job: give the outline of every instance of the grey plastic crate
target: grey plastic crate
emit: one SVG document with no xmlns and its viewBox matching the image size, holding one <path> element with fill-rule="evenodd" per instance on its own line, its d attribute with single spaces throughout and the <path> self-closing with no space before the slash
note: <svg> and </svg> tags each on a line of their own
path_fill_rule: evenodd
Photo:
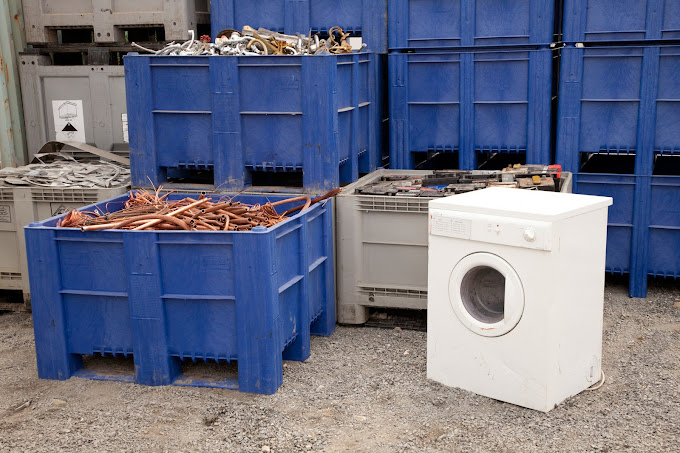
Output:
<svg viewBox="0 0 680 453">
<path fill-rule="evenodd" d="M 166 41 L 189 39 L 188 30 L 198 31 L 197 24 L 210 24 L 210 0 L 61 0 L 23 0 L 24 15 L 27 43 L 32 44 L 58 43 L 58 30 L 78 28 L 92 29 L 95 43 L 125 42 L 125 29 L 151 27 L 163 27 Z"/>
<path fill-rule="evenodd" d="M 7 290 L 23 290 L 24 304 L 26 308 L 30 309 L 30 289 L 23 227 L 32 222 L 44 220 L 71 210 L 109 199 L 125 193 L 130 187 L 109 188 L 105 189 L 41 187 L 23 187 L 19 188 L 0 186 L 0 289 Z"/>
<path fill-rule="evenodd" d="M 370 307 L 413 309 L 427 309 L 427 283 L 428 249 L 427 220 L 429 198 L 419 197 L 415 198 L 387 196 L 358 195 L 354 193 L 357 188 L 373 182 L 386 175 L 407 175 L 426 176 L 433 171 L 409 170 L 376 170 L 343 189 L 342 193 L 336 197 L 336 249 L 337 315 L 338 322 L 344 324 L 363 324 L 368 320 Z M 561 190 L 565 192 L 571 192 L 572 174 L 561 172 L 565 181 Z"/>
<path fill-rule="evenodd" d="M 81 101 L 84 118 L 85 142 L 101 149 L 117 151 L 130 149 L 125 139 L 123 116 L 127 114 L 124 66 L 52 66 L 50 58 L 44 55 L 22 55 L 20 67 L 21 89 L 22 87 L 25 125 L 29 162 L 45 142 L 56 139 L 55 123 L 53 101 L 62 100 Z"/>
</svg>

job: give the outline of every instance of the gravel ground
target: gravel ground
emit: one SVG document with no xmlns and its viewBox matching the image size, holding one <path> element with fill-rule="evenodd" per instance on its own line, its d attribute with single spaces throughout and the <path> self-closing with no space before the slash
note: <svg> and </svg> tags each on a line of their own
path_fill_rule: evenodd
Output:
<svg viewBox="0 0 680 453">
<path fill-rule="evenodd" d="M 0 314 L 0 451 L 96 450 L 101 451 L 325 451 L 329 452 L 540 451 L 680 451 L 680 288 L 669 283 L 651 286 L 648 299 L 628 299 L 625 283 L 608 279 L 605 298 L 604 367 L 608 382 L 599 390 L 580 393 L 546 415 L 426 381 L 426 333 L 396 329 L 340 327 L 331 338 L 312 338 L 312 357 L 305 363 L 285 362 L 283 387 L 273 396 L 252 395 L 226 390 L 183 387 L 150 387 L 73 378 L 63 382 L 37 379 L 31 317 L 24 313 Z"/>
</svg>

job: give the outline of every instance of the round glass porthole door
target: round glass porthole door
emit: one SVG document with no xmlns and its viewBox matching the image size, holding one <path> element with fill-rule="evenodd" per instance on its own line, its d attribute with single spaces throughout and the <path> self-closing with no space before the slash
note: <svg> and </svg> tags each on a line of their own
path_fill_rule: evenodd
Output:
<svg viewBox="0 0 680 453">
<path fill-rule="evenodd" d="M 493 254 L 480 252 L 469 255 L 457 263 L 451 274 L 449 282 L 449 297 L 453 310 L 462 324 L 474 333 L 484 336 L 492 337 L 504 335 L 512 330 L 518 323 L 522 316 L 524 308 L 524 291 L 519 277 L 513 268 L 503 259 Z"/>
</svg>

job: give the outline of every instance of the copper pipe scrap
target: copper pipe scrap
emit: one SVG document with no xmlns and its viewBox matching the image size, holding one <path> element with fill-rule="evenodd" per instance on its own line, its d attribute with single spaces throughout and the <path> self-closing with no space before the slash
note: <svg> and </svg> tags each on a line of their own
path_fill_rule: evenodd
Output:
<svg viewBox="0 0 680 453">
<path fill-rule="evenodd" d="M 229 208 L 231 205 L 231 203 L 220 203 L 204 210 L 206 214 L 221 210 L 222 209 Z"/>
<path fill-rule="evenodd" d="M 230 212 L 237 215 L 241 215 L 246 213 L 247 211 L 248 213 L 248 209 L 246 208 L 236 207 L 238 208 L 225 208 L 224 210 L 228 212 Z"/>
<path fill-rule="evenodd" d="M 194 207 L 201 205 L 205 203 L 210 199 L 204 198 L 202 199 L 183 207 L 169 213 L 168 212 L 168 216 L 172 217 Z M 160 222 L 157 220 L 152 220 L 141 226 L 135 228 L 132 230 L 140 230 L 154 225 Z"/>
<path fill-rule="evenodd" d="M 195 219 L 196 221 L 196 227 L 200 227 L 201 226 L 213 231 L 218 231 L 218 228 L 214 227 L 214 226 L 207 223 L 199 219 Z"/>
<path fill-rule="evenodd" d="M 311 204 L 311 198 L 306 196 L 299 196 L 301 197 L 296 197 L 272 203 L 271 205 L 274 206 L 300 201 L 305 201 L 304 205 L 294 208 L 290 209 L 281 215 L 286 216 L 289 211 L 294 212 L 298 210 L 304 211 L 304 210 L 308 209 Z"/>
<path fill-rule="evenodd" d="M 83 231 L 89 231 L 109 229 L 119 229 L 121 228 L 137 222 L 146 220 L 153 219 L 158 223 L 165 222 L 174 224 L 188 231 L 190 228 L 186 223 L 174 217 L 157 214 L 148 214 L 142 216 L 134 217 L 120 222 L 98 225 L 85 226 L 80 229 Z M 140 229 L 149 222 L 143 224 L 134 228 L 135 229 Z"/>
<path fill-rule="evenodd" d="M 336 188 L 320 196 L 313 199 L 311 203 L 312 205 L 333 197 L 339 194 L 343 190 L 340 188 Z M 297 206 L 299 207 L 292 208 L 284 213 L 284 215 L 289 215 L 295 212 L 301 208 L 301 206 Z"/>
<path fill-rule="evenodd" d="M 237 220 L 241 219 L 245 220 L 245 218 L 239 215 L 232 213 L 228 211 L 226 211 L 226 215 L 232 219 Z"/>
</svg>

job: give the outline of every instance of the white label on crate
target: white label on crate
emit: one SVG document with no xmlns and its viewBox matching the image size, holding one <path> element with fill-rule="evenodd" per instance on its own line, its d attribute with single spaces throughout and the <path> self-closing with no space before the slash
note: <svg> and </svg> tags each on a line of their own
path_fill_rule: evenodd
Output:
<svg viewBox="0 0 680 453">
<path fill-rule="evenodd" d="M 431 234 L 451 237 L 465 239 L 469 239 L 471 236 L 471 221 L 469 220 L 435 214 L 431 214 L 430 229 Z"/>
<path fill-rule="evenodd" d="M 52 103 L 56 137 L 56 141 L 72 141 L 86 143 L 84 123 L 84 113 L 82 100 L 54 100 Z"/>
<path fill-rule="evenodd" d="M 123 112 L 122 117 L 122 123 L 123 137 L 124 143 L 129 143 L 128 122 L 127 114 Z"/>
<path fill-rule="evenodd" d="M 0 223 L 12 223 L 11 216 L 10 206 L 8 205 L 0 205 Z"/>
<path fill-rule="evenodd" d="M 363 49 L 363 42 L 361 37 L 349 37 L 348 39 L 348 43 L 349 43 L 353 51 L 359 51 Z"/>
</svg>

